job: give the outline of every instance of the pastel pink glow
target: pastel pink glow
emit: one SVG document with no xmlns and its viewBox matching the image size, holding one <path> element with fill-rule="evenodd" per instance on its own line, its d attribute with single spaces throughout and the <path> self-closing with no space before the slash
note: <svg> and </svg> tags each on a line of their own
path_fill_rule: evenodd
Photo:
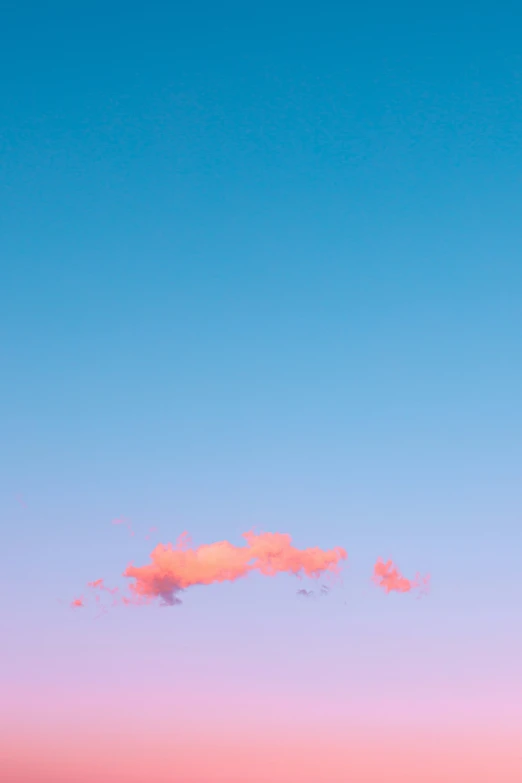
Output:
<svg viewBox="0 0 522 783">
<path fill-rule="evenodd" d="M 248 545 L 239 548 L 226 541 L 222 541 L 192 549 L 188 547 L 189 541 L 186 533 L 182 534 L 175 546 L 159 544 L 151 553 L 151 564 L 138 567 L 129 565 L 123 574 L 136 580 L 131 589 L 136 596 L 148 598 L 160 597 L 168 604 L 180 603 L 175 593 L 194 585 L 207 585 L 218 582 L 234 581 L 254 571 L 266 576 L 273 576 L 283 572 L 299 576 L 318 577 L 326 572 L 337 574 L 340 568 L 339 563 L 347 557 L 346 551 L 340 547 L 325 551 L 316 547 L 301 550 L 293 546 L 289 535 L 280 533 L 260 533 L 247 532 L 243 536 Z"/>
<path fill-rule="evenodd" d="M 372 579 L 378 586 L 385 590 L 388 594 L 393 591 L 401 593 L 409 592 L 414 589 L 422 587 L 426 592 L 429 584 L 429 576 L 421 578 L 418 574 L 414 580 L 410 580 L 403 576 L 390 559 L 385 564 L 380 557 L 374 567 L 374 573 Z"/>
<path fill-rule="evenodd" d="M 331 658 L 327 673 L 319 667 L 308 680 L 293 670 L 293 654 L 279 653 L 260 662 L 252 659 L 240 677 L 234 675 L 237 663 L 213 669 L 215 651 L 202 655 L 199 662 L 178 669 L 175 655 L 153 648 L 157 640 L 148 638 L 139 659 L 122 657 L 112 669 L 105 667 L 107 649 L 105 636 L 80 659 L 82 680 L 76 680 L 72 664 L 70 677 L 61 681 L 14 683 L 3 688 L 4 709 L 0 714 L 0 780 L 12 783 L 216 783 L 417 783 L 518 783 L 522 778 L 520 686 L 507 675 L 483 679 L 479 692 L 471 674 L 459 688 L 445 688 L 443 671 L 418 687 L 414 677 L 397 682 L 379 674 L 379 666 L 343 673 Z"/>
<path fill-rule="evenodd" d="M 278 733 L 269 730 L 267 726 L 229 732 L 207 726 L 186 731 L 172 723 L 170 730 L 148 731 L 129 730 L 98 720 L 94 726 L 78 725 L 71 731 L 54 726 L 52 730 L 28 731 L 11 739 L 1 751 L 0 762 L 8 783 L 144 783 L 304 783 L 466 783 L 518 783 L 522 778 L 522 766 L 514 733 L 474 733 L 464 730 L 455 733 L 436 731 L 395 730 L 391 725 L 382 733 L 345 730 L 324 731 L 310 726 L 299 732 L 290 726 Z M 31 754 L 27 755 L 27 745 L 31 746 Z"/>
</svg>

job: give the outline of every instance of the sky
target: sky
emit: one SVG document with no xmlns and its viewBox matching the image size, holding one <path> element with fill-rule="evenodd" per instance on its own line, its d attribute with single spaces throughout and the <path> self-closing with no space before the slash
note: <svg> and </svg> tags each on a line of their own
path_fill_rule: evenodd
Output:
<svg viewBox="0 0 522 783">
<path fill-rule="evenodd" d="M 522 478 L 521 252 L 522 198 L 522 11 L 519 3 L 317 3 L 34 2 L 3 0 L 0 11 L 0 443 L 0 522 L 3 553 L 0 575 L 0 777 L 8 783 L 377 783 L 515 783 L 522 778 L 521 482 Z M 287 534 L 297 550 L 347 551 L 336 574 L 247 573 L 233 581 L 159 589 L 150 574 L 151 552 L 177 559 L 176 541 L 187 530 L 193 549 L 223 541 L 240 548 L 251 531 Z M 408 580 L 430 575 L 429 590 L 386 591 L 371 578 L 378 559 L 391 560 Z M 128 606 L 110 604 L 124 592 L 138 599 Z M 99 579 L 117 594 L 87 586 Z"/>
</svg>

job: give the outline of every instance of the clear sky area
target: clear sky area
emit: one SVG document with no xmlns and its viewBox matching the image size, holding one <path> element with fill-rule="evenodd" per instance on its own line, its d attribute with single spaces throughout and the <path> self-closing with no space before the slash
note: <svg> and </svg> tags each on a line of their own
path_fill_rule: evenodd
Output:
<svg viewBox="0 0 522 783">
<path fill-rule="evenodd" d="M 331 3 L 34 2 L 3 0 L 0 9 L 0 538 L 0 780 L 12 783 L 520 783 L 522 779 L 522 117 L 522 6 L 517 2 Z"/>
</svg>

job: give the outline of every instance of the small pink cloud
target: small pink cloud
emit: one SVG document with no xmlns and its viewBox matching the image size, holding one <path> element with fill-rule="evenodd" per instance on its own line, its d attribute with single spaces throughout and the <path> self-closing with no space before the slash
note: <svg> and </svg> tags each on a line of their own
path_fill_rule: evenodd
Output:
<svg viewBox="0 0 522 783">
<path fill-rule="evenodd" d="M 418 573 L 413 581 L 403 576 L 391 560 L 389 560 L 385 563 L 380 557 L 374 567 L 374 572 L 371 580 L 388 594 L 393 591 L 401 593 L 409 592 L 415 589 L 420 589 L 427 593 L 430 576 L 421 577 Z"/>
</svg>

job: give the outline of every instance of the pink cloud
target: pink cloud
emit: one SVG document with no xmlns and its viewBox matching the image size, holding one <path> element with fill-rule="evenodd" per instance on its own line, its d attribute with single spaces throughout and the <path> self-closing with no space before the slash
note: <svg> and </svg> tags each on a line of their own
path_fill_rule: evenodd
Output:
<svg viewBox="0 0 522 783">
<path fill-rule="evenodd" d="M 403 593 L 409 592 L 415 589 L 419 588 L 426 592 L 429 584 L 429 576 L 421 577 L 418 573 L 413 581 L 408 579 L 401 574 L 396 566 L 389 560 L 385 563 L 380 557 L 374 567 L 374 572 L 371 580 L 380 587 L 385 590 L 387 594 L 393 591 Z"/>
<path fill-rule="evenodd" d="M 293 546 L 289 534 L 267 533 L 257 534 L 250 532 L 243 534 L 247 546 L 238 547 L 225 541 L 190 549 L 187 533 L 182 534 L 175 546 L 159 544 L 151 553 L 151 563 L 143 566 L 128 566 L 123 575 L 135 580 L 130 587 L 134 597 L 149 598 L 161 597 L 166 605 L 180 603 L 177 593 L 193 585 L 206 585 L 227 581 L 235 581 L 255 570 L 265 576 L 274 576 L 279 573 L 287 573 L 299 576 L 318 577 L 327 572 L 335 574 L 340 570 L 340 561 L 347 558 L 346 551 L 339 546 L 329 551 L 314 547 L 301 550 Z"/>
</svg>

